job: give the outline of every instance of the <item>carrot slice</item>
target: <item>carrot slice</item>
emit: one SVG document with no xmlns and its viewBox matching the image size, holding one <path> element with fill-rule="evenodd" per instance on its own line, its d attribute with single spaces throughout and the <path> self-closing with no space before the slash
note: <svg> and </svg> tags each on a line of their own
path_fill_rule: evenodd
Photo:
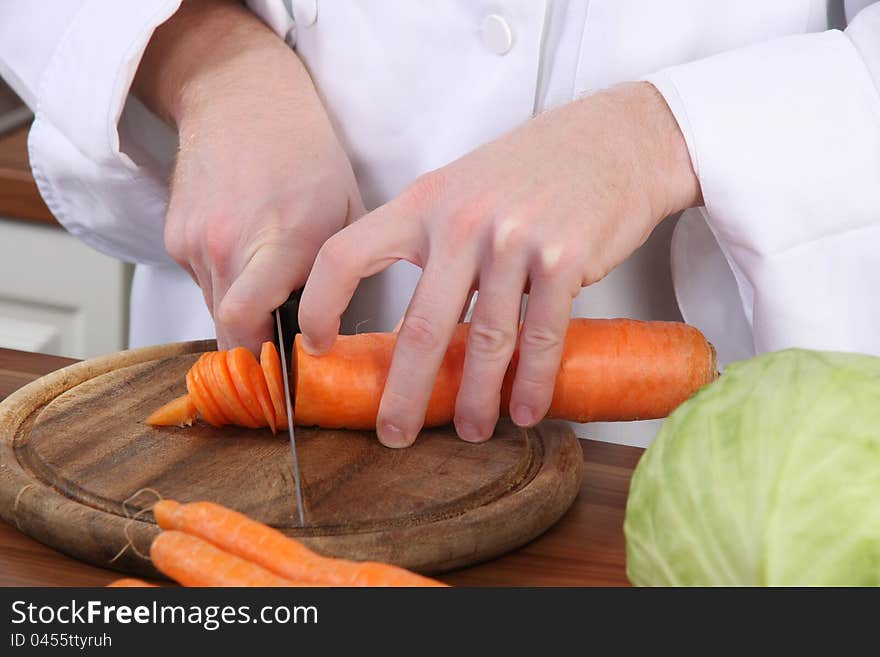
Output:
<svg viewBox="0 0 880 657">
<path fill-rule="evenodd" d="M 232 416 L 234 423 L 251 428 L 259 428 L 260 424 L 257 419 L 250 414 L 240 399 L 229 371 L 227 364 L 226 351 L 218 351 L 212 356 L 211 364 L 219 396 L 223 398 L 225 407 Z"/>
<path fill-rule="evenodd" d="M 197 408 L 190 395 L 185 394 L 165 404 L 151 414 L 146 421 L 148 425 L 155 426 L 176 426 L 180 427 L 191 426 L 197 414 Z"/>
<path fill-rule="evenodd" d="M 250 386 L 246 370 L 242 368 L 240 358 L 232 352 L 243 349 L 240 347 L 225 352 L 224 356 L 226 368 L 238 399 L 249 415 L 257 421 L 261 423 L 264 418 L 263 413 Z"/>
<path fill-rule="evenodd" d="M 206 358 L 208 354 L 204 353 L 200 358 L 190 369 L 186 376 L 186 383 L 188 391 L 202 418 L 208 423 L 216 427 L 220 427 L 227 423 L 219 408 L 205 388 L 204 376 L 201 370 L 201 364 Z"/>
<path fill-rule="evenodd" d="M 207 352 L 199 362 L 197 362 L 195 367 L 204 395 L 212 401 L 218 413 L 218 417 L 222 419 L 224 424 L 229 424 L 234 422 L 233 416 L 225 405 L 225 401 L 219 390 L 219 384 L 214 373 L 212 362 L 217 352 Z"/>
<path fill-rule="evenodd" d="M 287 383 L 283 381 L 280 358 L 274 343 L 268 341 L 263 343 L 260 356 L 260 362 L 275 411 L 276 417 L 276 429 L 286 429 L 288 425 L 284 387 Z"/>
<path fill-rule="evenodd" d="M 219 352 L 211 352 L 203 365 L 205 380 L 209 386 L 208 391 L 212 396 L 222 414 L 227 418 L 227 422 L 231 424 L 238 424 L 240 420 L 230 405 L 221 389 L 222 383 L 214 365 L 215 360 L 219 356 Z"/>
<path fill-rule="evenodd" d="M 275 411 L 262 369 L 251 351 L 243 347 L 237 347 L 227 352 L 227 365 L 234 384 L 241 400 L 255 418 L 263 418 L 274 433 L 276 429 Z"/>
</svg>

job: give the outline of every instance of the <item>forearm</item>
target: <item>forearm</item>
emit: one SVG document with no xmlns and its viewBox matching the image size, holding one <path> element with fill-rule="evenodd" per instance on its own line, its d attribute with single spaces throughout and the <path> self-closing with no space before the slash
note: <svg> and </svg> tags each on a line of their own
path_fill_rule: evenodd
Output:
<svg viewBox="0 0 880 657">
<path fill-rule="evenodd" d="M 294 99 L 308 97 L 312 103 L 316 98 L 311 79 L 296 54 L 263 23 L 236 0 L 185 0 L 178 11 L 153 34 L 134 80 L 133 91 L 149 108 L 170 124 L 179 127 L 186 116 L 201 107 L 209 105 L 223 105 L 232 97 L 247 98 L 257 101 L 265 91 L 265 80 L 279 74 L 283 76 L 284 88 L 275 90 Z"/>
<path fill-rule="evenodd" d="M 633 195 L 644 195 L 651 205 L 650 212 L 658 222 L 673 213 L 702 204 L 701 189 L 691 161 L 686 142 L 673 114 L 663 97 L 652 84 L 645 82 L 629 82 L 577 101 L 584 113 L 580 121 L 590 127 L 588 144 L 593 148 L 597 140 L 607 140 L 619 151 L 627 167 L 633 167 L 632 178 L 637 187 L 626 191 Z M 598 137 L 592 129 L 593 125 L 605 126 Z"/>
</svg>

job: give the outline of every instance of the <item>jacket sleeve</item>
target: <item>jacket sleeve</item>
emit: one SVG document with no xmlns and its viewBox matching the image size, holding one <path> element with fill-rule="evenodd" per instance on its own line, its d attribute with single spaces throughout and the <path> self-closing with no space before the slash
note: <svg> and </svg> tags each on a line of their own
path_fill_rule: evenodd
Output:
<svg viewBox="0 0 880 657">
<path fill-rule="evenodd" d="M 4 0 L 0 5 L 0 73 L 36 114 L 28 142 L 32 169 L 44 201 L 59 221 L 73 234 L 100 251 L 125 260 L 151 264 L 173 264 L 164 247 L 162 235 L 168 183 L 177 137 L 128 93 L 136 70 L 153 30 L 176 11 L 181 0 L 141 0 L 137 2 L 109 2 L 98 0 L 73 0 L 55 5 L 51 10 L 29 0 Z"/>
<path fill-rule="evenodd" d="M 876 301 L 880 280 L 880 125 L 880 5 L 859 0 L 848 4 L 850 22 L 847 29 L 787 37 L 659 71 L 647 78 L 664 95 L 684 134 L 703 192 L 705 207 L 701 215 L 731 269 L 756 353 L 795 346 L 880 353 L 880 302 Z M 700 283 L 698 270 L 687 266 L 688 281 L 675 276 L 676 290 L 685 317 L 699 315 L 699 304 L 714 294 L 710 285 Z M 695 255 L 684 252 L 683 260 Z"/>
</svg>

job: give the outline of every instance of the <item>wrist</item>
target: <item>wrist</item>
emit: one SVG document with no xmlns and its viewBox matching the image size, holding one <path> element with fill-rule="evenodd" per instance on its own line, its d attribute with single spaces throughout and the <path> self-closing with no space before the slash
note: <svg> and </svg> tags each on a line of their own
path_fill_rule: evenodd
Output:
<svg viewBox="0 0 880 657">
<path fill-rule="evenodd" d="M 670 214 L 703 204 L 700 184 L 695 172 L 687 144 L 676 119 L 661 93 L 649 82 L 632 83 L 634 94 L 638 95 L 643 114 L 642 122 L 646 130 L 642 138 L 645 142 L 653 144 L 654 148 L 648 149 L 653 155 L 650 165 L 651 177 L 654 181 L 655 206 L 658 222 Z"/>
<path fill-rule="evenodd" d="M 171 18 L 154 32 L 142 59 L 133 83 L 133 91 L 148 107 L 170 124 L 177 127 L 190 115 L 201 112 L 208 103 L 219 105 L 251 83 L 261 71 L 281 59 L 298 60 L 293 52 L 267 27 L 240 3 L 233 0 L 187 0 Z"/>
</svg>

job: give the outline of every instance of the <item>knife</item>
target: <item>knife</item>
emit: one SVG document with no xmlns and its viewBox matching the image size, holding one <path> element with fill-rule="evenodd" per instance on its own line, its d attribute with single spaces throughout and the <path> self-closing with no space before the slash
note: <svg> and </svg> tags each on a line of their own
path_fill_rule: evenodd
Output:
<svg viewBox="0 0 880 657">
<path fill-rule="evenodd" d="M 305 526 L 305 516 L 300 473 L 297 454 L 288 371 L 288 359 L 291 355 L 295 334 L 299 332 L 298 311 L 302 288 L 292 292 L 286 301 L 274 311 L 276 339 L 280 355 L 286 408 L 288 420 L 288 428 L 292 459 L 292 466 L 298 512 L 301 526 Z"/>
</svg>

